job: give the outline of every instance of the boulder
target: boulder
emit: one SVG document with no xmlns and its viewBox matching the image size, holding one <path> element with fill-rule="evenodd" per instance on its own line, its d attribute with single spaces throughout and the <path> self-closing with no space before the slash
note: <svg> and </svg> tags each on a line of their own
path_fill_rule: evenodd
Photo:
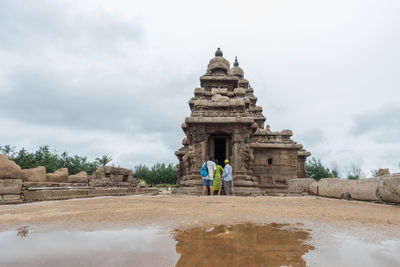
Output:
<svg viewBox="0 0 400 267">
<path fill-rule="evenodd" d="M 86 172 L 82 171 L 77 174 L 74 175 L 70 175 L 68 178 L 68 182 L 71 183 L 88 183 L 88 176 Z"/>
<path fill-rule="evenodd" d="M 22 170 L 22 178 L 23 182 L 46 182 L 46 168 L 42 166 L 39 166 L 35 168 L 26 169 Z"/>
<path fill-rule="evenodd" d="M 51 182 L 66 183 L 68 182 L 68 169 L 66 168 L 62 168 L 57 170 L 53 173 L 51 173 L 47 174 L 46 179 L 47 182 Z"/>
<path fill-rule="evenodd" d="M 7 155 L 0 155 L 0 179 L 21 179 L 21 176 L 22 174 L 20 166 L 19 166 L 13 161 L 9 160 Z"/>
<path fill-rule="evenodd" d="M 319 195 L 318 187 L 318 183 L 319 182 L 316 181 L 312 182 L 309 186 L 309 190 L 310 194 L 315 195 Z"/>
<path fill-rule="evenodd" d="M 348 180 L 337 178 L 324 178 L 319 180 L 318 185 L 318 190 L 319 196 L 338 198 L 342 198 L 342 194 L 351 192 L 351 186 Z"/>
<path fill-rule="evenodd" d="M 0 179 L 0 195 L 11 195 L 20 194 L 22 189 L 22 180 L 20 179 Z"/>
<path fill-rule="evenodd" d="M 379 184 L 379 194 L 382 200 L 388 202 L 400 203 L 400 174 L 394 174 L 392 175 L 387 175 L 380 177 Z"/>
<path fill-rule="evenodd" d="M 350 188 L 351 188 L 349 192 L 352 199 L 361 200 L 371 201 L 375 201 L 379 200 L 378 185 L 379 187 L 379 178 L 369 178 L 365 179 L 353 180 L 348 180 L 346 181 L 350 184 Z"/>
<path fill-rule="evenodd" d="M 309 187 L 311 183 L 316 182 L 316 180 L 311 178 L 305 178 L 303 179 L 290 179 L 288 182 L 288 193 L 308 193 L 309 191 Z"/>
</svg>

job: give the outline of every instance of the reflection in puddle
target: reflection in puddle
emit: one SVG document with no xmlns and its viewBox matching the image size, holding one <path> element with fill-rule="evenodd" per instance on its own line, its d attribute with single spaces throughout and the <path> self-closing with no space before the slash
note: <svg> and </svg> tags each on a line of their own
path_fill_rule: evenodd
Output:
<svg viewBox="0 0 400 267">
<path fill-rule="evenodd" d="M 175 238 L 178 242 L 176 246 L 176 250 L 181 256 L 176 266 L 285 266 L 306 266 L 305 262 L 302 256 L 314 247 L 303 242 L 309 238 L 309 233 L 299 229 L 288 228 L 281 224 L 258 225 L 248 224 L 240 224 L 229 227 L 220 225 L 214 227 L 206 228 L 199 227 L 175 233 Z"/>
<path fill-rule="evenodd" d="M 29 226 L 24 226 L 17 229 L 18 233 L 17 231 L 17 236 L 23 237 L 27 237 L 29 233 Z"/>
<path fill-rule="evenodd" d="M 37 232 L 28 227 L 23 227 L 13 231 L 0 232 L 0 266 L 176 266 L 314 266 L 400 266 L 398 255 L 400 248 L 400 240 L 389 240 L 379 243 L 369 243 L 348 234 L 340 233 L 321 232 L 315 236 L 316 230 L 313 235 L 316 239 L 310 239 L 309 232 L 291 225 L 281 224 L 258 225 L 250 224 L 240 224 L 230 226 L 218 225 L 180 230 L 169 231 L 165 228 L 151 226 L 117 230 Z M 311 240 L 316 244 L 315 248 L 309 244 Z"/>
<path fill-rule="evenodd" d="M 169 231 L 156 227 L 142 227 L 138 228 L 117 230 L 83 231 L 63 231 L 41 232 L 30 231 L 28 235 L 24 238 L 17 236 L 15 231 L 0 232 L 0 266 L 118 266 L 174 266 L 180 257 L 175 251 L 175 246 L 176 242 L 170 236 Z"/>
</svg>

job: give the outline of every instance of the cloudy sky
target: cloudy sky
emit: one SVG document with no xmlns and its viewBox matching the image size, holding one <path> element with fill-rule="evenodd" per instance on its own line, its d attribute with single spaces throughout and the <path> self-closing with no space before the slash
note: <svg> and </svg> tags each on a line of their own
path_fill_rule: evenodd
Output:
<svg viewBox="0 0 400 267">
<path fill-rule="evenodd" d="M 385 167 L 394 172 L 400 172 L 400 2 L 396 0 L 296 1 L 281 0 L 253 1 L 151 1 L 109 1 L 1 0 L 0 6 L 0 145 L 8 144 L 33 150 L 46 144 L 60 152 L 67 151 L 71 154 L 86 155 L 91 159 L 104 154 L 112 155 L 114 164 L 130 168 L 139 163 L 177 162 L 173 152 L 180 147 L 183 136 L 180 125 L 190 113 L 188 102 L 217 47 L 221 47 L 226 58 L 231 61 L 237 56 L 247 78 L 253 87 L 272 130 L 293 129 L 293 139 L 303 144 L 306 149 L 328 166 L 336 162 L 343 173 L 354 163 L 361 166 L 366 176 L 370 176 L 370 170 Z"/>
</svg>

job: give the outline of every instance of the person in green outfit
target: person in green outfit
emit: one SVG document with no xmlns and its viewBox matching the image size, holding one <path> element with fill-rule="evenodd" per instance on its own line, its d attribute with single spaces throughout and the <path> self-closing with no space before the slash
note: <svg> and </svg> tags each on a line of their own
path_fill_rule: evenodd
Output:
<svg viewBox="0 0 400 267">
<path fill-rule="evenodd" d="M 219 196 L 220 194 L 221 188 L 222 186 L 221 175 L 223 171 L 223 167 L 220 165 L 218 160 L 215 160 L 216 166 L 216 171 L 214 179 L 213 187 L 214 195 L 218 194 Z"/>
</svg>

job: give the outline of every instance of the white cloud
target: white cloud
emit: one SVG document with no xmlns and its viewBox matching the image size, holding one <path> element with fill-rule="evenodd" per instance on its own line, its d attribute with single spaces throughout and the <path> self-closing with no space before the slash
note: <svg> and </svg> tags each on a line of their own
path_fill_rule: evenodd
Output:
<svg viewBox="0 0 400 267">
<path fill-rule="evenodd" d="M 0 125 L 0 143 L 33 147 L 48 144 L 57 149 L 88 156 L 112 154 L 116 164 L 129 165 L 133 162 L 175 161 L 174 150 L 179 148 L 183 137 L 180 125 L 190 113 L 187 104 L 216 47 L 221 47 L 226 58 L 231 61 L 236 55 L 254 89 L 272 130 L 292 129 L 296 140 L 324 162 L 338 161 L 338 165 L 347 166 L 351 162 L 360 162 L 367 174 L 371 168 L 388 167 L 398 172 L 398 123 L 397 119 L 400 78 L 398 71 L 400 36 L 399 1 L 337 1 L 333 2 L 309 1 L 223 1 L 204 1 L 195 3 L 184 1 L 53 1 L 17 1 L 0 2 Z"/>
</svg>

